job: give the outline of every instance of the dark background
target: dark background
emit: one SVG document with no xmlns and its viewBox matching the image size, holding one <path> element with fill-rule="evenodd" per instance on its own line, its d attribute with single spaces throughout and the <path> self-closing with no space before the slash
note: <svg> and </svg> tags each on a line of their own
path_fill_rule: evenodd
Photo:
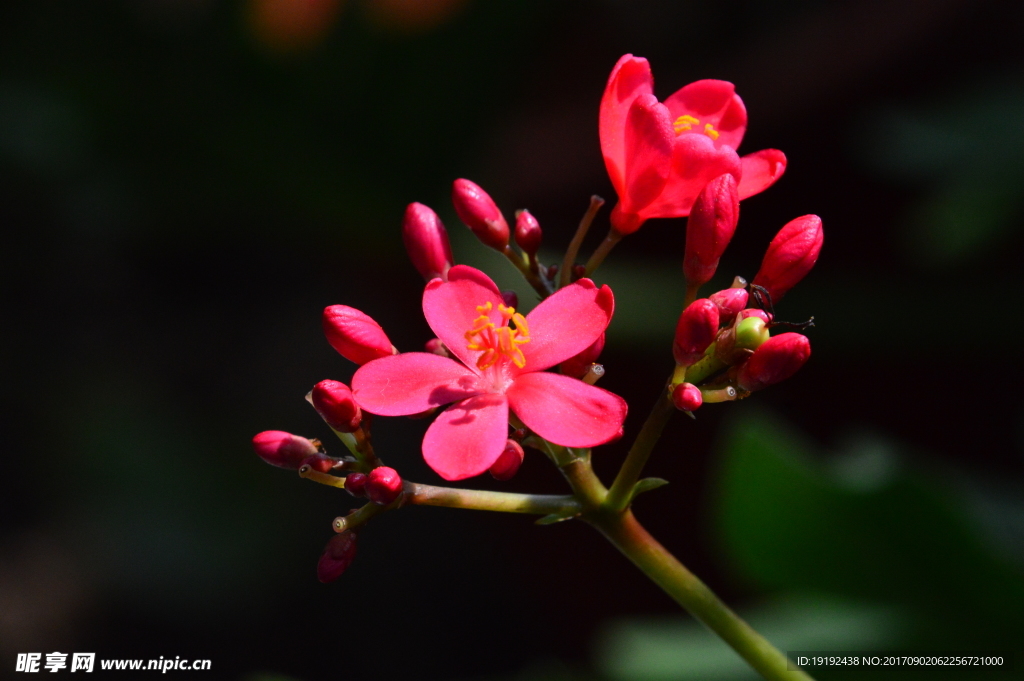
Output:
<svg viewBox="0 0 1024 681">
<path fill-rule="evenodd" d="M 784 301 L 784 319 L 816 318 L 813 359 L 795 378 L 740 404 L 708 405 L 695 421 L 676 417 L 649 468 L 672 483 L 637 502 L 637 514 L 666 545 L 784 649 L 1011 653 L 1024 631 L 1024 420 L 1018 303 L 1024 191 L 1024 4 L 959 0 L 716 2 L 540 0 L 251 0 L 135 0 L 90 2 L 5 2 L 0 10 L 0 244 L 3 473 L 0 477 L 0 676 L 12 675 L 17 652 L 96 652 L 99 658 L 209 658 L 214 670 L 196 677 L 233 679 L 745 679 L 743 667 L 595 533 L 577 522 L 535 528 L 527 518 L 415 507 L 378 518 L 362 533 L 359 558 L 341 581 L 321 586 L 313 570 L 334 519 L 356 501 L 259 462 L 248 442 L 257 431 L 280 428 L 328 441 L 329 432 L 302 397 L 321 378 L 349 380 L 353 369 L 321 337 L 320 310 L 341 302 L 369 312 L 402 350 L 417 350 L 430 335 L 418 309 L 422 282 L 402 251 L 399 228 L 404 205 L 417 200 L 435 207 L 449 227 L 457 261 L 484 267 L 528 301 L 530 292 L 456 221 L 448 199 L 452 179 L 466 176 L 486 187 L 505 211 L 528 207 L 545 227 L 545 260 L 558 260 L 593 192 L 614 201 L 597 140 L 597 107 L 610 68 L 627 51 L 650 59 L 662 99 L 689 81 L 711 77 L 734 81 L 751 117 L 741 154 L 772 146 L 786 151 L 790 168 L 774 188 L 749 200 L 716 284 L 755 272 L 768 240 L 786 221 L 808 212 L 822 215 L 827 239 L 817 269 Z M 602 384 L 632 405 L 625 440 L 594 452 L 598 472 L 610 479 L 671 365 L 670 338 L 682 299 L 683 220 L 653 220 L 621 244 L 597 277 L 617 292 Z M 417 453 L 425 421 L 380 419 L 375 430 L 381 456 L 409 479 L 437 483 Z M 543 456 L 531 451 L 518 478 L 503 485 L 481 478 L 473 486 L 560 493 L 565 486 Z M 821 672 L 820 678 L 932 678 L 940 672 L 901 670 Z M 943 674 L 952 678 L 1024 678 L 1024 658 L 1009 668 Z M 608 226 L 605 210 L 585 248 L 593 248 Z"/>
</svg>

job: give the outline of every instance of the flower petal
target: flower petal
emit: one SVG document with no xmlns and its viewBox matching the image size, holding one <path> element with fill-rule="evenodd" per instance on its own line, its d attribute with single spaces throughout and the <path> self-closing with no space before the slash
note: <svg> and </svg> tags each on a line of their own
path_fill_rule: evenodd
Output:
<svg viewBox="0 0 1024 681">
<path fill-rule="evenodd" d="M 488 316 L 493 324 L 504 325 L 505 321 L 497 307 L 504 302 L 497 287 L 483 272 L 464 265 L 457 265 L 449 270 L 447 283 L 436 278 L 427 284 L 423 296 L 423 311 L 429 326 L 450 351 L 470 368 L 475 370 L 477 357 L 482 353 L 467 349 L 466 332 L 473 328 L 474 322 L 481 314 L 476 307 L 492 303 Z"/>
<path fill-rule="evenodd" d="M 744 136 L 747 120 L 746 111 L 741 99 L 736 95 L 734 85 L 726 81 L 708 79 L 694 82 L 684 87 L 665 100 L 665 104 L 669 110 L 673 121 L 684 114 L 698 118 L 700 127 L 711 123 L 719 134 L 718 142 L 736 149 Z"/>
<path fill-rule="evenodd" d="M 489 469 L 502 453 L 508 437 L 508 402 L 504 395 L 490 393 L 478 395 L 457 403 L 441 413 L 428 429 L 423 440 L 422 450 L 426 463 L 445 480 L 459 480 L 481 474 Z"/>
<path fill-rule="evenodd" d="M 362 366 L 352 377 L 352 394 L 361 408 L 374 414 L 389 416 L 417 414 L 432 408 L 479 394 L 477 374 L 452 359 L 429 353 L 404 353 L 374 360 Z"/>
<path fill-rule="evenodd" d="M 619 197 L 624 209 L 636 214 L 660 195 L 671 172 L 673 146 L 676 138 L 667 108 L 652 95 L 645 94 L 636 98 L 631 107 L 626 121 L 625 140 L 626 155 L 625 178 L 625 194 L 620 193 Z"/>
<path fill-rule="evenodd" d="M 788 162 L 783 152 L 773 149 L 767 149 L 744 156 L 740 159 L 742 164 L 742 174 L 738 186 L 738 192 L 741 200 L 761 192 L 770 186 L 784 174 Z"/>
<path fill-rule="evenodd" d="M 530 334 L 530 341 L 519 346 L 526 360 L 523 371 L 530 372 L 540 371 L 573 357 L 592 345 L 608 326 L 614 311 L 614 299 L 611 289 L 607 286 L 597 287 L 590 279 L 583 279 L 559 290 L 539 304 L 526 317 Z"/>
<path fill-rule="evenodd" d="M 563 375 L 546 372 L 526 373 L 516 378 L 506 394 L 511 408 L 523 423 L 542 437 L 556 444 L 573 447 L 590 447 L 605 443 L 619 436 L 627 411 L 627 404 L 621 397 L 602 389 Z"/>
<path fill-rule="evenodd" d="M 611 73 L 603 95 L 600 107 L 599 131 L 602 151 L 609 174 L 617 192 L 621 193 L 624 188 L 624 178 L 626 162 L 625 132 L 627 115 L 633 102 L 640 94 L 653 94 L 653 81 L 649 64 L 646 59 L 627 54 L 618 61 Z"/>
<path fill-rule="evenodd" d="M 688 215 L 693 203 L 708 182 L 726 173 L 739 177 L 741 167 L 740 160 L 735 151 L 727 145 L 717 145 L 704 134 L 683 134 L 676 139 L 673 156 L 672 172 L 662 193 L 656 201 L 641 211 L 640 215 L 646 218 L 661 217 L 679 217 Z"/>
</svg>

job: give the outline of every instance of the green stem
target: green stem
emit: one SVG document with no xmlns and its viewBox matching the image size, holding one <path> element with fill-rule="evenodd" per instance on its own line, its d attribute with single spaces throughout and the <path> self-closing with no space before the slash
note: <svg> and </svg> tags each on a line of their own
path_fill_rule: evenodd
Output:
<svg viewBox="0 0 1024 681">
<path fill-rule="evenodd" d="M 684 302 L 684 309 L 696 300 L 697 294 L 701 286 L 688 283 L 687 281 L 686 292 Z"/>
<path fill-rule="evenodd" d="M 731 610 L 697 577 L 684 566 L 642 527 L 628 509 L 622 514 L 605 514 L 585 518 L 599 529 L 624 555 L 678 603 L 719 636 L 765 678 L 771 681 L 812 681 L 811 677 L 801 670 L 789 664 L 787 657 Z"/>
<path fill-rule="evenodd" d="M 572 495 L 541 495 L 458 489 L 406 482 L 404 486 L 404 504 L 439 506 L 489 511 L 545 515 L 552 514 L 574 515 L 580 512 L 580 503 Z"/>
<path fill-rule="evenodd" d="M 512 250 L 511 246 L 506 245 L 502 253 L 521 273 L 534 290 L 537 292 L 541 299 L 548 297 L 553 291 L 546 279 L 541 277 L 536 268 L 531 266 L 529 261 L 525 261 Z"/>
<path fill-rule="evenodd" d="M 603 503 L 606 508 L 616 513 L 620 513 L 626 509 L 631 499 L 633 487 L 638 481 L 643 468 L 674 410 L 669 392 L 665 388 L 659 397 L 627 455 Z"/>
<path fill-rule="evenodd" d="M 612 228 L 609 230 L 608 234 L 586 263 L 585 270 L 585 276 L 590 277 L 604 260 L 618 242 L 622 239 L 623 235 Z"/>
<path fill-rule="evenodd" d="M 567 286 L 571 281 L 572 271 L 577 255 L 585 237 L 597 213 L 605 202 L 600 196 L 592 195 L 590 204 L 582 219 L 574 236 L 568 247 L 564 257 L 559 275 L 559 288 Z"/>
</svg>

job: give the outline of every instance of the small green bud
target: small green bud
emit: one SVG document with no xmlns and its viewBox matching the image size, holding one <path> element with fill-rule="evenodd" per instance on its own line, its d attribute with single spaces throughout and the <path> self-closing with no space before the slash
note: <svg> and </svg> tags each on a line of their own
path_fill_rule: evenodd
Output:
<svg viewBox="0 0 1024 681">
<path fill-rule="evenodd" d="M 755 350 L 766 341 L 770 338 L 770 333 L 764 321 L 757 317 L 747 317 L 739 322 L 735 329 L 735 347 Z"/>
</svg>

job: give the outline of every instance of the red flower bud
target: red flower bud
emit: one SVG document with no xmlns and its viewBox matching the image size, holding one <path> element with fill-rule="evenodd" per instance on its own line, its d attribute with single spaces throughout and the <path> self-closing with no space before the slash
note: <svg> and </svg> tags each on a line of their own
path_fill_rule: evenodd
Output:
<svg viewBox="0 0 1024 681">
<path fill-rule="evenodd" d="M 578 354 L 560 364 L 561 373 L 576 378 L 581 378 L 587 374 L 591 364 L 597 361 L 605 345 L 605 333 L 602 333 L 593 344 Z"/>
<path fill-rule="evenodd" d="M 759 271 L 753 280 L 753 284 L 764 287 L 771 297 L 773 303 L 777 303 L 786 293 L 808 273 L 817 260 L 822 246 L 823 234 L 821 219 L 815 215 L 807 215 L 795 219 L 785 225 L 770 243 Z"/>
<path fill-rule="evenodd" d="M 673 351 L 676 363 L 681 366 L 690 366 L 699 360 L 707 348 L 715 339 L 719 324 L 719 313 L 717 305 L 708 299 L 698 299 L 689 305 L 681 314 L 677 324 L 673 346 Z"/>
<path fill-rule="evenodd" d="M 701 406 L 703 402 L 702 394 L 699 388 L 689 383 L 680 383 L 674 388 L 671 396 L 674 406 L 678 409 L 685 411 L 693 411 Z"/>
<path fill-rule="evenodd" d="M 518 471 L 524 459 L 525 455 L 523 448 L 519 443 L 513 440 L 509 439 L 506 444 L 504 449 L 495 462 L 489 469 L 490 474 L 497 480 L 504 481 L 511 479 Z"/>
<path fill-rule="evenodd" d="M 315 385 L 311 394 L 312 403 L 315 409 L 334 430 L 349 433 L 353 432 L 359 428 L 362 417 L 361 409 L 356 403 L 348 386 L 343 383 L 332 380 L 324 380 Z"/>
<path fill-rule="evenodd" d="M 745 288 L 729 288 L 712 294 L 709 299 L 717 305 L 719 310 L 720 321 L 723 325 L 730 323 L 740 311 L 744 308 L 747 303 L 749 295 Z"/>
<path fill-rule="evenodd" d="M 336 461 L 335 459 L 322 453 L 318 453 L 303 459 L 299 467 L 308 466 L 314 470 L 322 473 L 326 473 L 332 470 Z"/>
<path fill-rule="evenodd" d="M 476 184 L 466 179 L 457 179 L 453 184 L 452 200 L 458 216 L 473 232 L 483 244 L 501 251 L 508 245 L 510 232 L 507 222 L 490 196 Z"/>
<path fill-rule="evenodd" d="M 524 252 L 530 256 L 535 256 L 540 248 L 542 237 L 542 232 L 539 223 L 533 215 L 524 209 L 517 212 L 514 235 L 515 241 Z"/>
<path fill-rule="evenodd" d="M 380 505 L 387 505 L 396 500 L 402 490 L 402 480 L 398 473 L 393 468 L 381 466 L 372 470 L 367 477 L 365 488 L 366 496 L 373 502 Z"/>
<path fill-rule="evenodd" d="M 760 319 L 766 323 L 770 323 L 772 318 L 771 315 L 764 310 L 757 308 L 747 308 L 742 310 L 738 314 L 738 319 L 741 321 L 748 318 L 755 317 Z"/>
<path fill-rule="evenodd" d="M 395 354 L 394 348 L 380 325 L 363 312 L 344 305 L 335 305 L 325 308 L 322 321 L 324 333 L 332 347 L 347 359 L 361 365 L 378 358 Z"/>
<path fill-rule="evenodd" d="M 332 537 L 327 544 L 318 562 L 317 569 L 317 575 L 320 582 L 325 583 L 333 582 L 341 576 L 353 562 L 357 552 L 357 535 L 350 531 L 345 531 Z"/>
<path fill-rule="evenodd" d="M 256 454 L 267 463 L 282 468 L 298 469 L 306 458 L 316 455 L 318 451 L 316 446 L 309 439 L 281 431 L 265 431 L 256 435 L 252 441 Z"/>
<path fill-rule="evenodd" d="M 517 293 L 513 290 L 506 290 L 501 292 L 501 296 L 505 305 L 509 307 L 517 308 L 519 306 L 518 297 Z"/>
<path fill-rule="evenodd" d="M 688 286 L 700 286 L 710 280 L 716 271 L 720 259 L 734 234 L 739 217 L 739 196 L 735 179 L 732 174 L 726 173 L 709 182 L 695 200 L 687 221 L 685 250 L 683 268 Z"/>
<path fill-rule="evenodd" d="M 437 338 L 435 338 L 428 341 L 425 345 L 425 351 L 434 354 L 445 357 L 450 357 L 451 355 L 442 341 Z"/>
<path fill-rule="evenodd" d="M 763 343 L 739 369 L 737 380 L 739 387 L 748 391 L 758 390 L 791 377 L 809 359 L 811 351 L 809 340 L 803 335 L 790 332 L 773 337 Z"/>
<path fill-rule="evenodd" d="M 355 497 L 361 497 L 365 495 L 365 488 L 368 477 L 365 473 L 353 472 L 346 476 L 345 481 L 345 488 L 349 493 Z"/>
<path fill-rule="evenodd" d="M 440 219 L 432 209 L 422 203 L 410 203 L 406 209 L 402 225 L 403 241 L 412 262 L 421 275 L 428 281 L 439 277 L 447 281 L 447 271 L 454 264 L 451 249 L 446 231 Z"/>
</svg>

